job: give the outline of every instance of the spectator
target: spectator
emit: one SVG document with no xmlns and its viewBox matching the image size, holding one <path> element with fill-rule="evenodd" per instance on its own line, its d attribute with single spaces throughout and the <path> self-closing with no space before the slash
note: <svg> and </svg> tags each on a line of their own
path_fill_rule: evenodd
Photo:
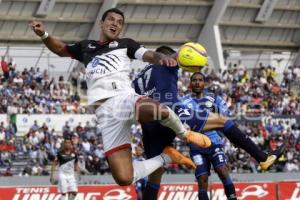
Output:
<svg viewBox="0 0 300 200">
<path fill-rule="evenodd" d="M 9 70 L 7 62 L 5 60 L 5 56 L 2 56 L 1 61 L 1 68 L 3 73 L 4 79 L 5 81 L 9 79 Z"/>
<path fill-rule="evenodd" d="M 13 176 L 12 172 L 11 174 L 11 169 L 9 166 L 4 173 L 1 175 L 6 177 Z"/>
</svg>

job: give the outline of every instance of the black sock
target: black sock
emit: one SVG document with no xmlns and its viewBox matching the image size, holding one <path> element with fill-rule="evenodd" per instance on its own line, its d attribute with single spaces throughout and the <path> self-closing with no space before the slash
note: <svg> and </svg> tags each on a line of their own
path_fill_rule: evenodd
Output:
<svg viewBox="0 0 300 200">
<path fill-rule="evenodd" d="M 207 190 L 203 189 L 199 189 L 198 192 L 198 199 L 201 200 L 209 200 L 208 193 L 207 195 Z"/>
<path fill-rule="evenodd" d="M 144 189 L 143 196 L 143 200 L 157 200 L 157 198 L 160 186 L 159 184 L 151 183 L 152 182 L 147 182 L 146 188 Z"/>
<path fill-rule="evenodd" d="M 229 120 L 225 123 L 223 130 L 222 128 L 221 130 L 228 139 L 234 144 L 243 149 L 253 157 L 259 162 L 263 162 L 267 160 L 268 155 L 260 149 L 259 148 L 253 141 L 236 126 L 233 121 Z"/>
<path fill-rule="evenodd" d="M 237 200 L 235 189 L 234 185 L 231 179 L 232 178 L 227 178 L 223 183 L 226 196 L 228 200 Z"/>
</svg>

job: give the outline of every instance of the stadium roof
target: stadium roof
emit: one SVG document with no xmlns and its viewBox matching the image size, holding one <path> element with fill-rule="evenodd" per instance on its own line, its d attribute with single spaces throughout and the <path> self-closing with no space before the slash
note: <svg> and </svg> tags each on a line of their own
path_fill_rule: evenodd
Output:
<svg viewBox="0 0 300 200">
<path fill-rule="evenodd" d="M 39 16 L 37 11 L 41 5 L 42 0 L 3 0 L 0 4 L 0 39 L 1 43 L 19 44 L 30 44 L 40 42 L 38 38 L 34 35 L 28 26 L 29 22 L 35 19 L 44 21 L 48 32 L 53 35 L 67 42 L 74 42 L 94 36 L 94 40 L 98 38 L 98 34 L 93 33 L 96 19 L 96 29 L 98 29 L 99 15 L 101 16 L 104 10 L 111 7 L 117 7 L 125 12 L 126 22 L 123 33 L 123 37 L 131 37 L 147 45 L 154 46 L 161 44 L 168 44 L 179 45 L 187 41 L 197 41 L 214 4 L 214 0 L 97 0 L 46 0 L 46 2 L 54 2 L 53 8 L 44 14 Z M 264 2 L 263 0 L 231 0 L 228 5 L 219 23 L 221 39 L 223 47 L 272 49 L 277 50 L 283 49 L 288 50 L 298 50 L 300 43 L 300 0 L 278 0 L 272 11 L 271 15 L 266 21 L 260 22 L 255 20 Z"/>
<path fill-rule="evenodd" d="M 123 37 L 133 38 L 149 47 L 155 47 L 163 44 L 177 47 L 181 44 L 188 41 L 200 41 L 208 46 L 216 51 L 218 43 L 225 49 L 260 50 L 279 51 L 298 51 L 300 44 L 300 0 L 294 0 L 181 0 L 4 0 L 0 1 L 0 44 L 5 45 L 24 45 L 40 44 L 40 39 L 34 35 L 28 25 L 31 20 L 40 20 L 45 22 L 46 30 L 52 35 L 66 42 L 75 42 L 86 38 L 99 39 L 99 19 L 105 10 L 112 7 L 120 8 L 124 12 L 126 17 Z"/>
</svg>

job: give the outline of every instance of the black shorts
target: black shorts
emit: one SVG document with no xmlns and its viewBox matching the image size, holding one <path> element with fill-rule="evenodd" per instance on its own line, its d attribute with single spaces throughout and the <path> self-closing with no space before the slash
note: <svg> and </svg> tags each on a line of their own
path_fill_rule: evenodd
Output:
<svg viewBox="0 0 300 200">
<path fill-rule="evenodd" d="M 162 126 L 159 122 L 155 121 L 156 122 L 153 122 L 142 124 L 143 137 L 144 151 L 147 159 L 150 158 L 154 157 L 162 153 L 163 149 L 167 146 L 172 146 L 173 141 L 176 136 L 174 132 L 174 131 L 169 128 Z"/>
</svg>

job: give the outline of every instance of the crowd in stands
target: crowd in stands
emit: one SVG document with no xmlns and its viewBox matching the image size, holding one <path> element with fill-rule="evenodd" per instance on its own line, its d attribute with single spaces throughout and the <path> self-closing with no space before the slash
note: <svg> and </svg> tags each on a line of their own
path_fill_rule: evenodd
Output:
<svg viewBox="0 0 300 200">
<path fill-rule="evenodd" d="M 4 58 L 1 62 L 2 69 L 0 75 L 1 76 L 0 83 L 0 113 L 36 114 L 58 114 L 69 113 L 73 114 L 92 113 L 92 112 L 87 106 L 80 104 L 80 96 L 77 92 L 71 93 L 72 87 L 70 83 L 64 79 L 66 77 L 60 76 L 57 80 L 49 75 L 47 70 L 42 71 L 41 73 L 40 68 L 31 67 L 30 69 L 25 68 L 21 71 L 19 71 L 9 63 L 7 63 Z M 5 71 L 7 67 L 8 71 Z"/>
<path fill-rule="evenodd" d="M 14 114 L 62 114 L 66 113 L 77 114 L 92 114 L 93 110 L 81 102 L 82 96 L 78 93 L 86 89 L 83 70 L 72 73 L 70 83 L 62 76 L 57 79 L 50 77 L 47 70 L 40 72 L 39 68 L 32 68 L 19 71 L 11 58 L 8 62 L 3 58 L 1 62 L 0 85 L 0 113 L 6 113 L 12 117 L 8 125 L 0 124 L 0 145 L 10 143 L 15 144 L 17 150 L 0 152 L 0 166 L 7 170 L 0 172 L 0 176 L 7 176 L 12 175 L 11 170 L 14 161 L 19 152 L 23 152 L 29 158 L 19 176 L 38 175 L 49 175 L 49 165 L 59 149 L 63 140 L 67 138 L 71 139 L 79 155 L 79 160 L 82 171 L 86 174 L 99 174 L 110 173 L 102 147 L 101 130 L 89 124 L 79 124 L 75 127 L 70 127 L 68 122 L 59 130 L 50 130 L 46 124 L 39 124 L 35 122 L 24 136 L 21 143 L 15 143 L 17 129 L 13 118 Z M 276 80 L 277 73 L 274 67 L 260 65 L 250 71 L 241 64 L 234 64 L 226 70 L 216 72 L 212 70 L 204 69 L 207 85 L 216 93 L 220 95 L 227 101 L 233 117 L 237 122 L 242 130 L 246 133 L 264 150 L 274 149 L 283 142 L 287 141 L 287 150 L 272 170 L 280 172 L 287 172 L 300 171 L 300 126 L 290 119 L 274 120 L 269 116 L 274 115 L 291 115 L 300 117 L 300 97 L 292 88 L 300 84 L 300 66 L 287 68 L 283 74 L 283 80 L 280 84 Z M 257 172 L 257 162 L 241 149 L 237 149 L 226 140 L 225 149 L 232 172 Z M 190 92 L 188 87 L 190 74 L 182 71 L 178 83 L 181 96 Z M 132 126 L 132 138 L 133 146 L 142 146 L 141 138 L 142 134 L 139 124 Z M 190 173 L 191 171 L 181 166 L 171 165 L 167 169 L 167 173 Z M 173 145 L 188 156 L 188 148 L 176 138 Z M 243 120 L 242 115 L 255 120 Z M 131 74 L 132 79 L 137 72 L 133 70 Z M 79 86 L 79 90 L 73 90 Z"/>
</svg>

